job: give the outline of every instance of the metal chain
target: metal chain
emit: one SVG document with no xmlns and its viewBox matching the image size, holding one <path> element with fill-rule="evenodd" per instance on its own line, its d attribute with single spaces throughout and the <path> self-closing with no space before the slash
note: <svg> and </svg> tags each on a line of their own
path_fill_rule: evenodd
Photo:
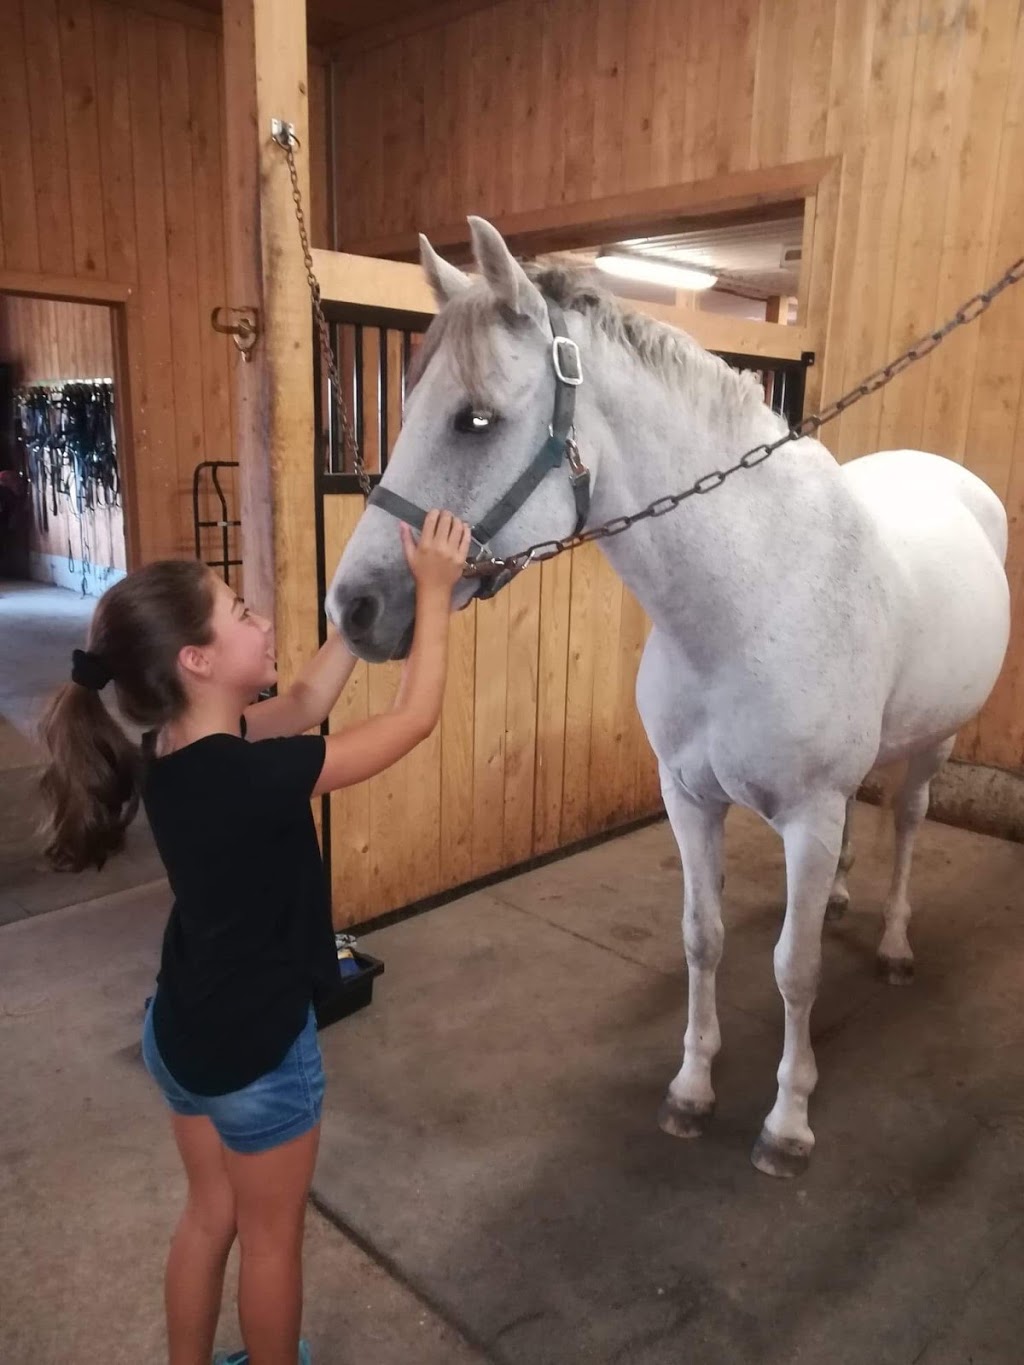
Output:
<svg viewBox="0 0 1024 1365">
<path fill-rule="evenodd" d="M 292 194 L 311 299 L 317 326 L 322 361 L 328 372 L 338 425 L 342 438 L 342 465 L 346 448 L 351 451 L 353 468 L 364 497 L 368 498 L 372 490 L 371 479 L 365 468 L 362 452 L 357 442 L 342 396 L 341 378 L 336 358 L 331 344 L 328 324 L 323 310 L 320 286 L 315 274 L 296 167 L 295 150 L 299 142 L 294 130 L 284 125 L 274 138 L 285 152 L 292 186 Z"/>
<path fill-rule="evenodd" d="M 601 525 L 563 539 L 538 542 L 515 554 L 479 564 L 478 575 L 517 571 L 530 563 L 544 562 L 582 545 L 616 537 L 642 521 L 664 516 L 694 496 L 702 496 L 719 488 L 735 473 L 757 467 L 784 445 L 817 431 L 859 401 L 882 388 L 913 364 L 935 350 L 954 330 L 978 319 L 1001 293 L 1024 278 L 1024 258 L 1020 258 L 992 286 L 967 300 L 946 323 L 917 341 L 895 360 L 871 374 L 853 389 L 814 415 L 803 420 L 773 442 L 761 444 L 745 452 L 732 465 L 705 474 L 685 490 L 661 497 L 635 513 L 616 517 Z"/>
<path fill-rule="evenodd" d="M 623 515 L 569 537 L 538 542 L 504 558 L 485 558 L 467 570 L 467 576 L 490 576 L 527 567 L 528 563 L 544 562 L 579 546 L 619 536 L 641 521 L 664 516 L 692 497 L 705 495 L 721 487 L 735 473 L 757 467 L 785 444 L 816 432 L 858 402 L 881 389 L 916 362 L 933 352 L 953 331 L 978 319 L 1005 290 L 1024 279 L 1024 256 L 988 288 L 972 296 L 942 325 L 918 340 L 893 361 L 869 375 L 861 383 L 816 414 L 802 420 L 773 442 L 763 443 L 745 452 L 730 466 L 708 472 L 685 490 L 658 498 L 635 513 Z M 353 464 L 365 497 L 370 495 L 371 485 L 342 402 L 340 380 L 321 304 L 320 288 L 315 276 L 303 212 L 294 155 L 297 139 L 292 131 L 275 138 L 285 151 L 292 182 L 292 191 L 311 296 L 318 325 L 322 355 L 333 383 L 339 421 L 353 453 Z"/>
</svg>

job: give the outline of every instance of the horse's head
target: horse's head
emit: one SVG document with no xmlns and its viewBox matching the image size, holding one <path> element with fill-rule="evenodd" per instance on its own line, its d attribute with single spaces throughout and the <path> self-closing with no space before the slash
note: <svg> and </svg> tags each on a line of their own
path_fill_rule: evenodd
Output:
<svg viewBox="0 0 1024 1365">
<path fill-rule="evenodd" d="M 472 243 L 481 278 L 473 280 L 437 256 L 425 238 L 421 238 L 421 262 L 440 306 L 415 363 L 402 426 L 381 484 L 390 493 L 422 509 L 443 508 L 475 526 L 490 517 L 548 440 L 558 384 L 553 361 L 552 323 L 544 297 L 512 255 L 498 231 L 481 219 L 471 218 Z M 404 656 L 410 643 L 415 604 L 414 587 L 399 538 L 398 503 L 369 505 L 343 555 L 328 592 L 327 611 L 353 650 L 371 662 Z M 533 542 L 571 535 L 577 523 L 577 507 L 570 478 L 551 473 L 488 541 L 493 555 L 512 553 Z M 465 580 L 455 589 L 454 606 L 465 606 L 479 590 L 479 580 Z M 569 346 L 565 365 L 573 364 Z"/>
</svg>

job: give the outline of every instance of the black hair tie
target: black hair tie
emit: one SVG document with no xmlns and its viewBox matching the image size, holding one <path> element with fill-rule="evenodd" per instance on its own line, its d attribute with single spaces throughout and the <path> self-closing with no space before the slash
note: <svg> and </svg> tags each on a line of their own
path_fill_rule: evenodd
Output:
<svg viewBox="0 0 1024 1365">
<path fill-rule="evenodd" d="M 71 678 L 74 683 L 91 691 L 100 691 L 111 681 L 111 674 L 106 663 L 101 656 L 91 652 L 75 649 L 72 655 L 72 667 Z"/>
</svg>

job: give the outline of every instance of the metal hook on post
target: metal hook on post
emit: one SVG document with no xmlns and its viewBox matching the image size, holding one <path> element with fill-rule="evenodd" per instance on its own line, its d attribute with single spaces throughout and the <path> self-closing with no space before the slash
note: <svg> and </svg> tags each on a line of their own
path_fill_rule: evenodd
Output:
<svg viewBox="0 0 1024 1365">
<path fill-rule="evenodd" d="M 272 140 L 283 148 L 293 148 L 301 145 L 298 138 L 294 124 L 278 118 L 271 118 L 271 132 Z"/>
<path fill-rule="evenodd" d="M 248 362 L 251 358 L 251 353 L 260 335 L 259 318 L 259 309 L 252 307 L 238 308 L 218 307 L 211 311 L 211 324 L 215 331 L 231 336 L 244 361 Z M 225 320 L 234 317 L 236 321 Z"/>
</svg>

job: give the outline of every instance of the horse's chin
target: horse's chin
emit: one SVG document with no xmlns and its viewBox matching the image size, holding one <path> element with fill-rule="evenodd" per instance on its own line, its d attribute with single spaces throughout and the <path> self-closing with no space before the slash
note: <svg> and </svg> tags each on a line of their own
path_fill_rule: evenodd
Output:
<svg viewBox="0 0 1024 1365">
<path fill-rule="evenodd" d="M 356 657 L 365 662 L 373 664 L 407 660 L 411 650 L 414 634 L 415 621 L 412 619 L 397 639 L 397 643 L 372 639 L 367 640 L 353 641 L 342 631 L 347 647 Z M 475 591 L 454 609 L 458 612 L 463 612 L 477 599 Z"/>
<path fill-rule="evenodd" d="M 343 631 L 343 637 L 347 648 L 359 659 L 369 664 L 380 664 L 407 659 L 412 646 L 414 623 L 411 622 L 403 633 L 395 639 L 387 640 L 371 639 L 352 640 Z"/>
</svg>

